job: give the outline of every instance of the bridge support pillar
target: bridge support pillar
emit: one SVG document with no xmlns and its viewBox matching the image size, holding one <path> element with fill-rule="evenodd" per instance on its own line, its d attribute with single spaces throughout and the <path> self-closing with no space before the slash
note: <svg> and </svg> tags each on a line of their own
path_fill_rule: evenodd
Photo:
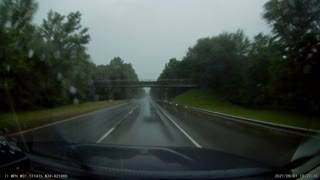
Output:
<svg viewBox="0 0 320 180">
<path fill-rule="evenodd" d="M 108 100 L 113 100 L 114 96 L 113 98 L 113 88 L 108 88 Z"/>
<path fill-rule="evenodd" d="M 164 98 L 167 102 L 168 96 L 168 88 L 164 88 Z"/>
</svg>

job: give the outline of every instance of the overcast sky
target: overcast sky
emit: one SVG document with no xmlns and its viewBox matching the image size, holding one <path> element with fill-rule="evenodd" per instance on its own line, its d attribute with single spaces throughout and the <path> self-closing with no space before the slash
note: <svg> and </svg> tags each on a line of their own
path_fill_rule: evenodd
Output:
<svg viewBox="0 0 320 180">
<path fill-rule="evenodd" d="M 131 63 L 140 79 L 156 79 L 159 75 L 170 58 L 182 59 L 185 55 L 188 47 L 195 45 L 197 39 L 210 36 L 214 36 L 224 32 L 234 32 L 238 29 L 243 29 L 245 33 L 251 38 L 259 32 L 270 33 L 270 28 L 262 18 L 263 5 L 267 0 L 156 0 L 53 0 L 38 0 L 39 7 L 34 19 L 35 23 L 40 24 L 50 10 L 51 9 L 65 15 L 71 12 L 78 11 L 82 12 L 82 25 L 89 28 L 89 32 L 91 40 L 88 46 L 88 52 L 95 64 L 108 64 L 112 58 L 119 56 L 127 63 Z"/>
</svg>

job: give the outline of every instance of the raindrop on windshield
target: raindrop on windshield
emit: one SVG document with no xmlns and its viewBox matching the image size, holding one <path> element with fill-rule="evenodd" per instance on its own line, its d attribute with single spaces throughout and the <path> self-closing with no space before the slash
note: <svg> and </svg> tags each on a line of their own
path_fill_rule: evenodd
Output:
<svg viewBox="0 0 320 180">
<path fill-rule="evenodd" d="M 9 129 L 8 128 L 4 128 L 4 131 L 7 133 L 9 133 Z"/>
<path fill-rule="evenodd" d="M 13 149 L 9 149 L 9 151 L 11 154 L 15 154 L 15 151 Z"/>
<path fill-rule="evenodd" d="M 57 60 L 58 59 L 60 58 L 60 51 L 56 50 L 58 51 L 55 51 L 54 56 Z"/>
<path fill-rule="evenodd" d="M 69 91 L 71 94 L 75 94 L 77 91 L 77 89 L 75 87 L 71 86 L 70 85 Z"/>
<path fill-rule="evenodd" d="M 31 48 L 28 52 L 28 58 L 32 58 L 34 53 L 34 52 Z"/>
<path fill-rule="evenodd" d="M 312 48 L 312 50 L 315 54 L 317 51 L 317 49 L 316 48 Z"/>
<path fill-rule="evenodd" d="M 0 144 L 4 146 L 7 144 L 5 137 L 0 137 Z"/>
<path fill-rule="evenodd" d="M 306 34 L 310 34 L 312 31 L 313 30 L 309 29 L 306 31 Z"/>
<path fill-rule="evenodd" d="M 73 100 L 73 104 L 79 104 L 79 102 L 78 98 L 74 98 Z"/>
<path fill-rule="evenodd" d="M 7 64 L 6 67 L 7 72 L 10 72 L 11 67 L 9 67 L 11 66 Z"/>
<path fill-rule="evenodd" d="M 10 28 L 11 27 L 11 23 L 8 21 L 6 21 L 5 26 L 6 28 Z"/>
<path fill-rule="evenodd" d="M 308 53 L 307 58 L 308 59 L 312 58 L 313 54 L 312 56 L 312 53 Z"/>
<path fill-rule="evenodd" d="M 43 61 L 45 60 L 46 56 L 46 55 L 43 51 L 40 56 L 40 60 Z"/>
<path fill-rule="evenodd" d="M 303 72 L 306 74 L 313 72 L 312 71 L 312 66 L 308 65 L 307 65 L 303 68 Z"/>
<path fill-rule="evenodd" d="M 57 73 L 57 79 L 60 80 L 62 79 L 62 75 L 59 71 L 59 73 Z"/>
<path fill-rule="evenodd" d="M 77 57 L 76 52 L 75 50 L 72 50 L 70 54 L 70 58 L 72 59 L 76 59 L 76 55 Z"/>
<path fill-rule="evenodd" d="M 93 80 L 89 80 L 88 83 L 89 86 L 91 86 L 95 83 L 94 82 Z"/>
</svg>

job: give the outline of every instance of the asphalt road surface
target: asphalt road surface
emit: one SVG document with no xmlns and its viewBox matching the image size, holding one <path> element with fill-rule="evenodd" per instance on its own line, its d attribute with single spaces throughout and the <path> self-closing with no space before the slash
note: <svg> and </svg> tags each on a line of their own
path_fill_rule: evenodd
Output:
<svg viewBox="0 0 320 180">
<path fill-rule="evenodd" d="M 199 148 L 210 148 L 235 154 L 268 164 L 275 167 L 282 166 L 290 161 L 298 146 L 306 140 L 306 137 L 283 133 L 261 128 L 254 127 L 247 125 L 234 123 L 215 118 L 179 110 L 173 107 L 167 107 L 154 101 L 148 97 L 138 100 L 133 100 L 128 103 L 115 106 L 77 117 L 71 119 L 63 122 L 38 129 L 22 134 L 29 150 L 33 152 L 51 156 L 59 156 L 60 149 L 61 145 L 66 144 L 93 143 L 142 146 L 177 146 Z"/>
</svg>

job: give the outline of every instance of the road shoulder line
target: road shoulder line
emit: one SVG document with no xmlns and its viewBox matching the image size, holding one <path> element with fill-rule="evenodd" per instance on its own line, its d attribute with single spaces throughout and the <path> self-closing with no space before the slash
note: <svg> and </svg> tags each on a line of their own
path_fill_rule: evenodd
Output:
<svg viewBox="0 0 320 180">
<path fill-rule="evenodd" d="M 198 148 L 202 148 L 202 146 L 195 140 L 185 131 L 173 120 L 170 116 L 161 109 L 161 107 L 160 107 L 155 103 L 159 110 L 173 123 L 186 137 Z"/>
</svg>

